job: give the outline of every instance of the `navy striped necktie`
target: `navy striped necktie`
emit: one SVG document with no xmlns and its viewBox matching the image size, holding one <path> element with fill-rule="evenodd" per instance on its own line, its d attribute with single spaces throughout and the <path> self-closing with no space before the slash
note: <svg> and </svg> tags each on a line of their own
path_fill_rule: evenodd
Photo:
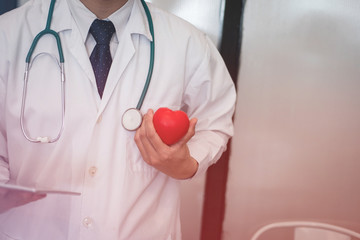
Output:
<svg viewBox="0 0 360 240">
<path fill-rule="evenodd" d="M 92 52 L 90 56 L 90 60 L 93 68 L 96 80 L 98 90 L 100 97 L 102 97 L 108 75 L 111 66 L 112 60 L 110 50 L 110 46 L 109 46 L 111 38 L 115 31 L 115 28 L 112 22 L 103 20 L 96 19 L 92 24 L 89 31 L 92 35 L 96 41 L 96 45 Z"/>
</svg>

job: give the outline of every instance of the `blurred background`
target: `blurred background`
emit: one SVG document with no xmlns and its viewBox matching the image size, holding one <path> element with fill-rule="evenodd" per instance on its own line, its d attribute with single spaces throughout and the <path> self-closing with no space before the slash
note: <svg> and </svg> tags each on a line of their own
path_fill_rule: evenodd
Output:
<svg viewBox="0 0 360 240">
<path fill-rule="evenodd" d="M 168 10 L 190 22 L 209 35 L 219 49 L 237 86 L 238 97 L 234 120 L 236 133 L 219 162 L 210 168 L 206 176 L 182 183 L 182 214 L 183 240 L 288 240 L 341 240 L 360 239 L 356 232 L 360 232 L 360 42 L 360 0 L 246 0 L 151 0 L 152 3 Z M 0 14 L 25 3 L 27 1 L 0 0 Z"/>
</svg>

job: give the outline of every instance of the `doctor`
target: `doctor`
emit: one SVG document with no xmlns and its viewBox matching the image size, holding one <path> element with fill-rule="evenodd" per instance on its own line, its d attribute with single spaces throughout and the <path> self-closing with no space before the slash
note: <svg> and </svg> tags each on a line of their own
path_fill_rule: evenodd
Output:
<svg viewBox="0 0 360 240">
<path fill-rule="evenodd" d="M 81 196 L 54 194 L 43 195 L 0 192 L 0 239 L 55 240 L 101 239 L 156 240 L 181 239 L 179 208 L 179 184 L 181 179 L 188 179 L 204 173 L 209 166 L 217 161 L 233 133 L 232 118 L 235 100 L 235 90 L 226 68 L 218 52 L 208 37 L 183 20 L 148 4 L 154 26 L 154 37 L 151 33 L 145 10 L 140 0 L 56 0 L 50 28 L 58 33 L 61 41 L 64 57 L 65 89 L 65 104 L 64 127 L 59 139 L 52 143 L 34 143 L 25 139 L 20 122 L 22 105 L 24 105 L 24 129 L 29 136 L 56 136 L 62 125 L 62 96 L 59 66 L 52 56 L 59 58 L 57 44 L 52 35 L 44 35 L 34 50 L 26 93 L 26 102 L 22 103 L 23 98 L 25 59 L 34 38 L 45 27 L 50 4 L 50 0 L 30 0 L 27 4 L 0 17 L 0 182 L 8 182 L 31 187 L 67 190 L 81 192 Z M 176 144 L 169 146 L 162 143 L 152 124 L 153 111 L 161 107 L 185 111 L 191 119 L 188 133 Z M 154 39 L 156 47 L 153 72 L 149 89 L 140 110 L 144 115 L 141 127 L 136 131 L 127 131 L 122 124 L 122 116 L 126 110 L 137 105 L 147 76 L 150 56 L 150 44 Z M 109 70 L 104 73 L 96 62 L 110 60 L 92 60 L 98 44 L 103 44 L 111 56 Z M 99 43 L 93 29 L 113 29 L 109 44 Z M 94 19 L 111 21 L 110 27 L 103 21 L 94 26 Z"/>
</svg>

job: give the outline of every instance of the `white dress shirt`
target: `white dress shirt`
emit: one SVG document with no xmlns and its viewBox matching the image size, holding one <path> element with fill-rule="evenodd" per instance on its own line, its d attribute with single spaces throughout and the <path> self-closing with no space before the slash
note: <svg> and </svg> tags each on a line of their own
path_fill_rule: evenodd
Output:
<svg viewBox="0 0 360 240">
<path fill-rule="evenodd" d="M 80 32 L 82 38 L 86 46 L 89 58 L 96 44 L 96 42 L 92 35 L 89 33 L 89 29 L 93 21 L 98 17 L 83 5 L 81 1 L 67 0 L 71 14 Z M 116 31 L 112 38 L 110 42 L 110 51 L 113 58 L 119 42 L 118 40 L 124 31 L 125 28 L 130 16 L 133 5 L 134 0 L 128 0 L 126 4 L 121 8 L 106 19 L 102 19 L 112 21 L 115 27 Z"/>
</svg>

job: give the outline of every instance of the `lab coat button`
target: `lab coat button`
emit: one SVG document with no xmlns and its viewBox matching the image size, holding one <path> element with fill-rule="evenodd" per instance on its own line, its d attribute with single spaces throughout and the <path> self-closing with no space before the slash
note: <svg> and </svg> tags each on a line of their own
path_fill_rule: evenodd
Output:
<svg viewBox="0 0 360 240">
<path fill-rule="evenodd" d="M 97 124 L 101 123 L 102 119 L 102 116 L 99 116 L 97 120 Z"/>
<path fill-rule="evenodd" d="M 93 220 L 89 217 L 85 217 L 83 220 L 83 224 L 86 228 L 90 228 L 92 226 Z"/>
<path fill-rule="evenodd" d="M 89 174 L 92 178 L 93 177 L 96 175 L 97 169 L 94 165 L 93 167 L 90 167 L 89 170 Z"/>
</svg>

